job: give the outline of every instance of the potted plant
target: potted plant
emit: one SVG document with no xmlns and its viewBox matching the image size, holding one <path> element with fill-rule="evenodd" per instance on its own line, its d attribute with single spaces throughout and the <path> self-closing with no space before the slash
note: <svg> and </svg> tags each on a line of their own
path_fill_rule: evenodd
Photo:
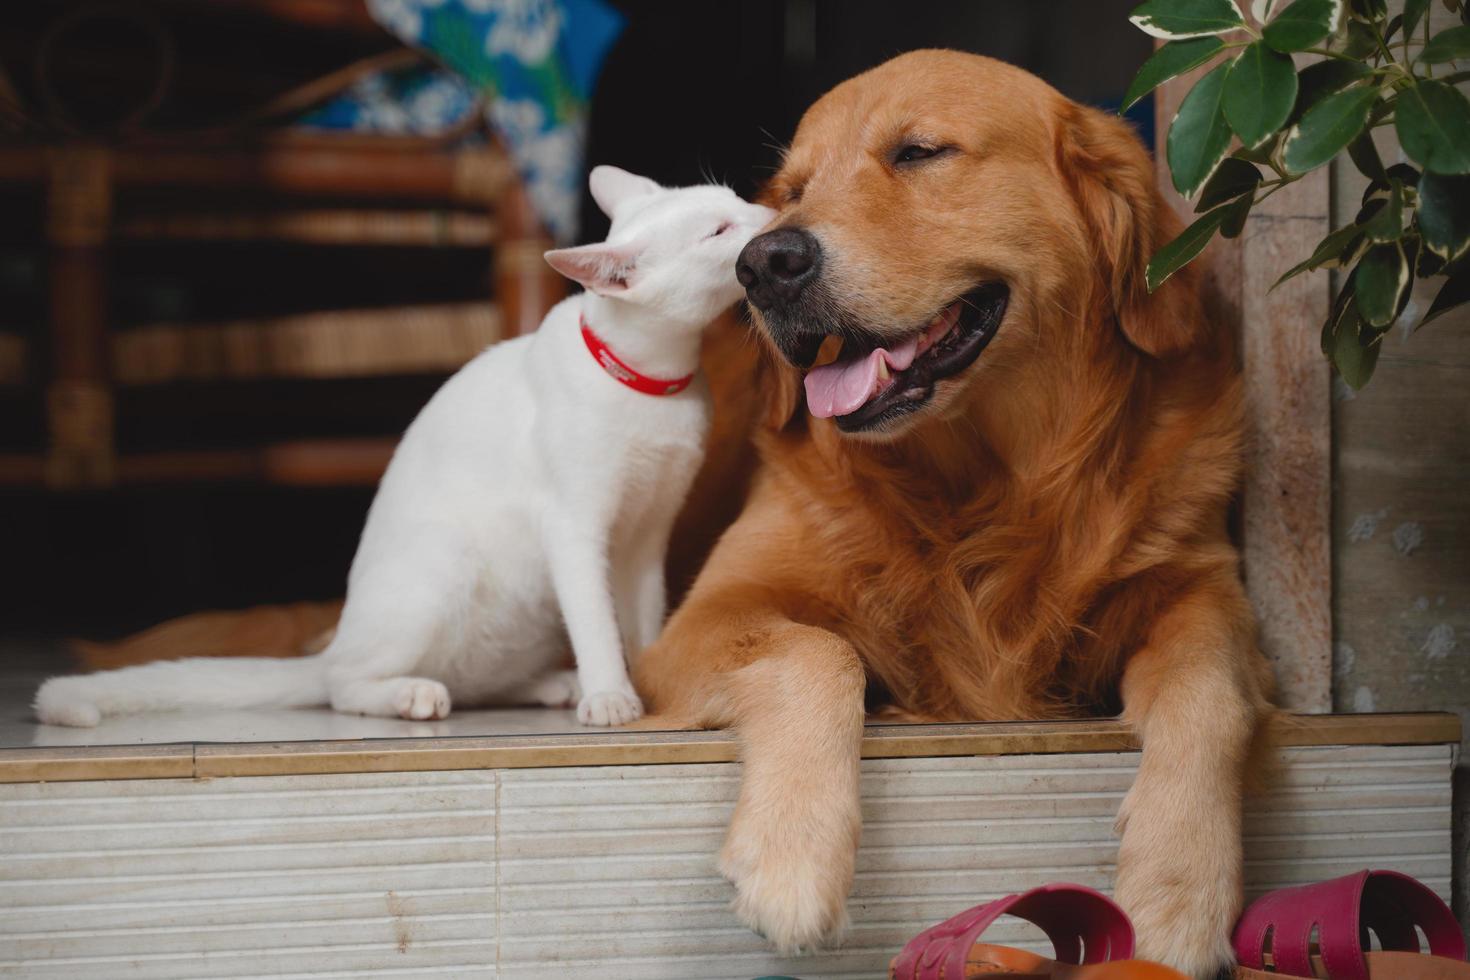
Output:
<svg viewBox="0 0 1470 980">
<path fill-rule="evenodd" d="M 1200 253 L 1215 235 L 1238 236 L 1254 204 L 1345 153 L 1369 181 L 1355 220 L 1329 234 L 1277 283 L 1320 268 L 1342 268 L 1341 286 L 1322 329 L 1322 349 L 1348 384 L 1360 389 L 1371 376 L 1383 338 L 1403 313 L 1414 277 L 1444 279 L 1435 299 L 1415 329 L 1470 298 L 1470 103 L 1455 84 L 1470 79 L 1470 71 L 1453 71 L 1452 61 L 1470 56 L 1470 11 L 1461 0 L 1438 0 L 1462 22 L 1430 35 L 1429 0 L 1405 0 L 1402 12 L 1390 17 L 1384 0 L 1251 0 L 1249 22 L 1232 0 L 1149 0 L 1132 11 L 1132 23 L 1165 42 L 1142 66 L 1124 98 L 1124 111 L 1167 79 L 1214 63 L 1185 96 L 1168 130 L 1165 155 L 1175 189 L 1194 202 L 1198 219 L 1152 257 L 1146 277 L 1151 291 Z M 1374 129 L 1392 125 L 1409 162 L 1385 166 L 1372 139 Z M 1315 55 L 1313 62 L 1298 70 L 1296 59 Z"/>
</svg>

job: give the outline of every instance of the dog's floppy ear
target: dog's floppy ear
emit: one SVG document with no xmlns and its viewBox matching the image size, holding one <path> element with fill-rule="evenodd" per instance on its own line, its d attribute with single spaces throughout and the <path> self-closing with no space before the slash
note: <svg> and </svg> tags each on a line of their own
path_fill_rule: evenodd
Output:
<svg viewBox="0 0 1470 980">
<path fill-rule="evenodd" d="M 1156 187 L 1153 161 L 1129 125 L 1116 117 L 1069 102 L 1063 109 L 1063 123 L 1059 137 L 1059 165 L 1063 176 L 1071 185 L 1092 244 L 1103 287 L 1123 335 L 1139 350 L 1159 358 L 1183 353 L 1204 340 L 1208 329 L 1200 297 L 1201 278 L 1197 266 L 1185 266 L 1150 295 L 1144 273 L 1151 255 L 1181 231 L 1181 224 Z"/>
<path fill-rule="evenodd" d="M 612 218 L 616 209 L 625 202 L 657 191 L 661 188 L 655 181 L 611 165 L 600 165 L 593 168 L 589 177 L 589 188 L 596 203 L 607 217 Z"/>
<path fill-rule="evenodd" d="M 636 272 L 639 249 L 632 246 L 599 243 L 547 251 L 543 257 L 557 272 L 577 282 L 590 291 L 607 297 L 626 293 Z"/>
</svg>

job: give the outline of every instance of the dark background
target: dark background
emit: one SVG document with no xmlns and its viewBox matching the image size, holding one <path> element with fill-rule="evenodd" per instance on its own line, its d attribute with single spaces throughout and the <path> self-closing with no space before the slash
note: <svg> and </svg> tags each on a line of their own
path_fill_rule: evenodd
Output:
<svg viewBox="0 0 1470 980">
<path fill-rule="evenodd" d="M 1024 4 L 1008 0 L 746 0 L 721 3 L 621 0 L 629 23 L 605 66 L 594 102 L 588 159 L 626 167 L 673 185 L 720 179 L 748 196 L 771 171 L 804 108 L 831 85 L 907 49 L 947 46 L 990 55 L 1032 69 L 1075 100 L 1115 107 L 1132 74 L 1149 53 L 1151 41 L 1126 21 L 1134 0 L 1061 0 Z M 244 485 L 174 486 L 62 494 L 35 489 L 0 489 L 0 631 L 108 637 L 199 609 L 339 596 L 371 492 L 365 489 L 300 490 Z M 415 377 L 387 381 L 267 382 L 129 394 L 119 404 L 118 443 L 146 448 L 151 440 L 186 445 L 199 433 L 247 438 L 298 430 L 308 411 L 317 432 L 400 431 L 443 378 Z M 120 322 L 205 299 L 239 313 L 267 308 L 304 276 L 368 303 L 436 285 L 439 294 L 483 277 L 482 266 L 448 253 L 413 267 L 413 274 L 384 279 L 354 266 L 352 258 L 277 248 L 219 247 L 179 257 L 161 282 L 152 264 L 119 254 L 114 304 Z M 29 246 L 41 208 L 36 200 L 0 199 L 0 325 L 43 317 L 41 276 Z M 310 45 L 250 34 L 248 20 L 223 56 L 250 56 L 268 46 L 283 75 L 309 75 L 308 61 L 324 52 Z M 0 396 L 0 451 L 28 448 L 44 435 L 36 402 Z M 0 11 L 0 59 L 24 60 L 26 30 L 45 17 L 44 4 Z M 222 98 L 213 91 L 203 105 L 169 105 L 163 117 L 197 120 Z M 594 241 L 605 232 L 606 220 L 586 201 L 583 238 Z M 344 56 L 389 43 L 344 41 Z M 1146 102 L 1133 113 L 1146 128 L 1152 109 Z"/>
</svg>

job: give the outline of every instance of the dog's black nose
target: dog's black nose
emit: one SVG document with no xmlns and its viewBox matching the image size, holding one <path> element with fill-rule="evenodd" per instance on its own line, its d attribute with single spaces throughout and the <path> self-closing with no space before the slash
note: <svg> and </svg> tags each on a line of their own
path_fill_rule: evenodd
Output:
<svg viewBox="0 0 1470 980">
<path fill-rule="evenodd" d="M 773 230 L 757 236 L 747 244 L 738 257 L 736 270 L 738 282 L 746 289 L 748 300 L 759 309 L 766 310 L 778 303 L 792 303 L 807 283 L 815 278 L 820 268 L 821 248 L 816 238 L 803 229 L 787 227 Z"/>
</svg>

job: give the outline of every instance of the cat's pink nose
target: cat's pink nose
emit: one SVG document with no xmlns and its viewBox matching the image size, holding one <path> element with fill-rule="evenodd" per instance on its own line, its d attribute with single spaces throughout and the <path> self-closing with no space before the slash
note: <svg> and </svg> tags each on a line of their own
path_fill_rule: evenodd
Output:
<svg viewBox="0 0 1470 980">
<path fill-rule="evenodd" d="M 745 288 L 749 301 L 760 310 L 767 310 L 774 306 L 793 303 L 799 296 L 803 288 L 819 274 L 821 262 L 821 247 L 816 238 L 804 229 L 785 227 L 758 235 L 745 246 L 737 260 L 736 273 L 738 281 Z"/>
</svg>

